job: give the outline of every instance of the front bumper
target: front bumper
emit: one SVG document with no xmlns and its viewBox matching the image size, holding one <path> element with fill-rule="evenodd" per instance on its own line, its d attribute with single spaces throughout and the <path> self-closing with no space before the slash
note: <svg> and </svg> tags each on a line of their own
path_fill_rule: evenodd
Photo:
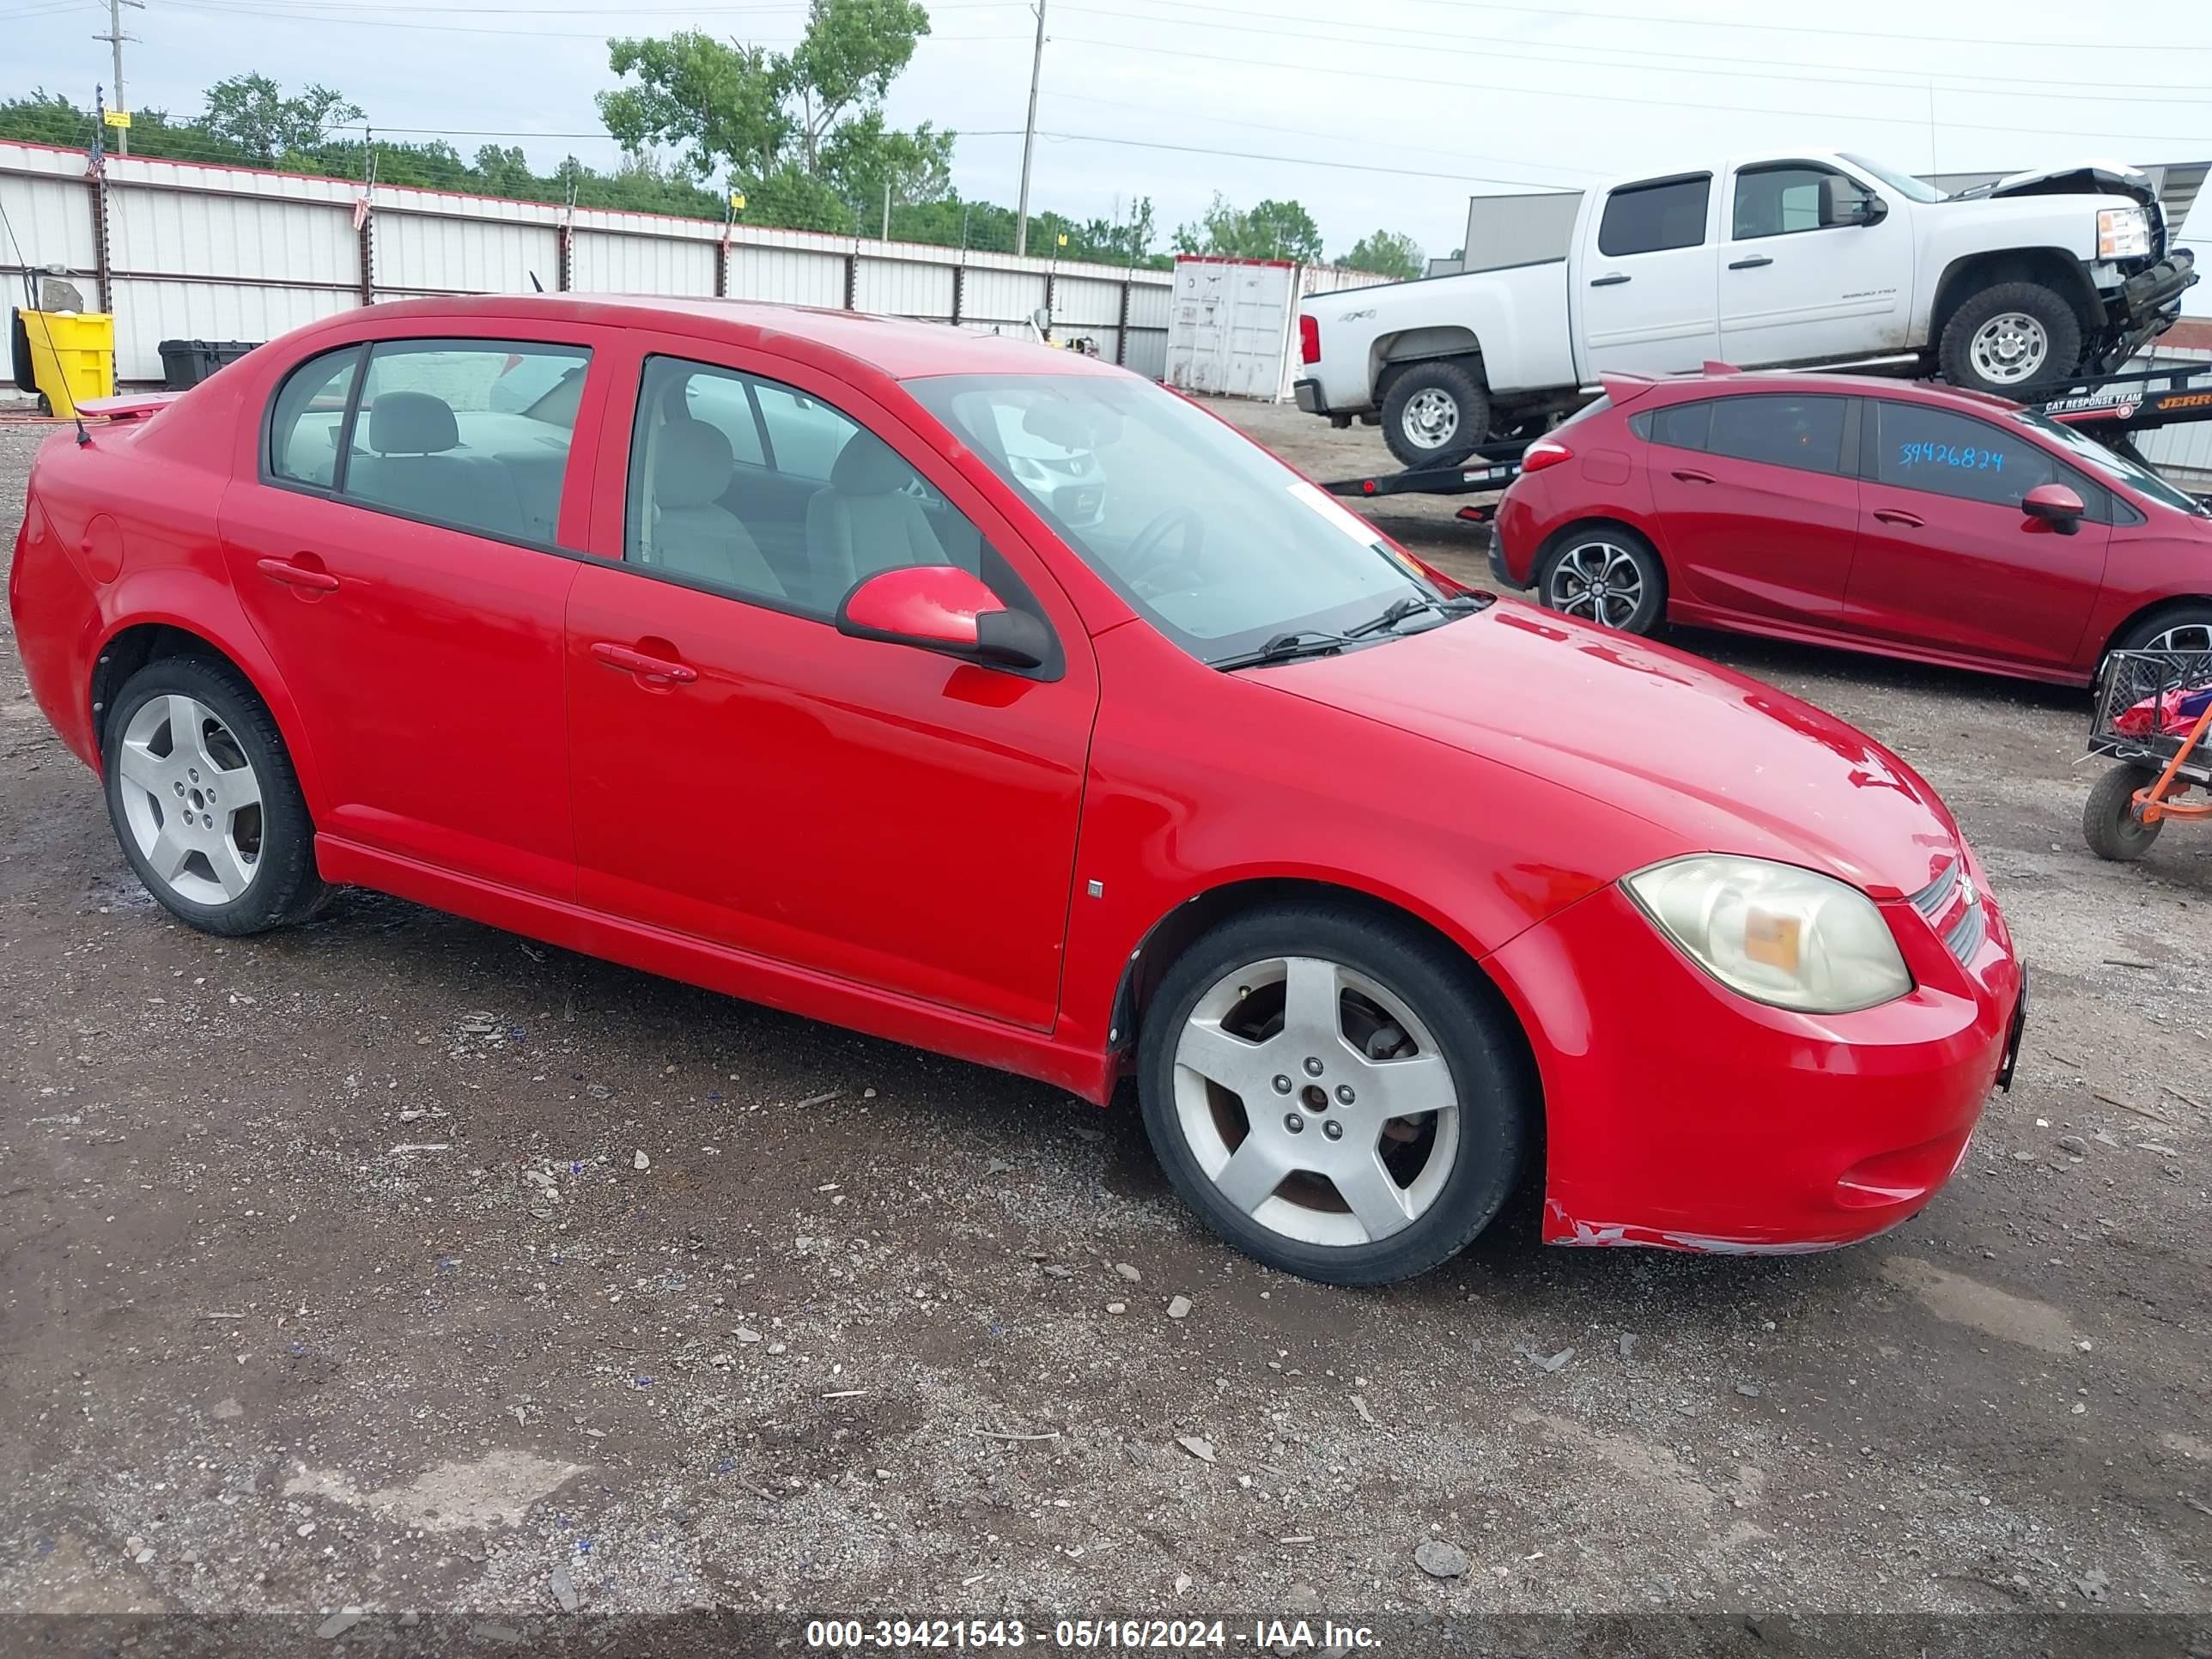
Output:
<svg viewBox="0 0 2212 1659">
<path fill-rule="evenodd" d="M 1849 1015 L 1807 1016 L 1749 1002 L 1711 980 L 1658 933 L 1617 887 L 1606 888 L 1514 939 L 1493 960 L 1521 1011 L 1535 1050 L 1547 1114 L 1545 1241 L 1571 1245 L 1641 1245 L 1729 1253 L 1787 1254 L 1833 1248 L 1875 1235 L 1914 1214 L 1935 1196 L 1961 1161 L 1989 1091 L 2015 1049 L 2021 975 L 2002 918 L 1988 906 L 1985 933 L 1963 964 L 1908 903 L 1887 908 L 1917 987 L 1907 997 Z"/>
<path fill-rule="evenodd" d="M 2174 250 L 2168 257 L 2128 280 L 2121 288 L 2116 299 L 2107 301 L 2107 313 L 2112 321 L 2124 327 L 2144 325 L 2197 282 L 2193 251 L 2185 248 Z"/>
</svg>

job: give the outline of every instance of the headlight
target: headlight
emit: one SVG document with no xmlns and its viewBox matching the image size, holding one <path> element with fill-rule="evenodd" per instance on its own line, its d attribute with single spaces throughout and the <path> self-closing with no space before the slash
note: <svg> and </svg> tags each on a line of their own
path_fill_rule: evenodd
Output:
<svg viewBox="0 0 2212 1659">
<path fill-rule="evenodd" d="M 2101 261 L 2145 256 L 2151 251 L 2148 216 L 2141 207 L 2132 208 L 2100 210 L 2097 216 L 2098 256 Z"/>
<path fill-rule="evenodd" d="M 1878 907 L 1861 891 L 1844 883 L 1798 867 L 1749 858 L 1701 854 L 1662 864 L 1623 878 L 1626 890 L 1662 930 L 1720 982 L 1753 1000 L 1807 1012 L 1842 1013 L 1871 1006 L 1909 993 L 1913 982 Z"/>
</svg>

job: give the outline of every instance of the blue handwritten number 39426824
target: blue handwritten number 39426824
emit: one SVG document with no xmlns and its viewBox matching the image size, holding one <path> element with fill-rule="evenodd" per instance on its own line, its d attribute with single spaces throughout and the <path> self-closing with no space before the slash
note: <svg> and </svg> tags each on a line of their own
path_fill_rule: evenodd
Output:
<svg viewBox="0 0 2212 1659">
<path fill-rule="evenodd" d="M 2006 458 L 2002 452 L 1971 446 L 1959 447 L 1930 441 L 1917 441 L 1900 444 L 1900 465 L 1909 468 L 1922 463 L 1967 470 L 2002 470 Z"/>
</svg>

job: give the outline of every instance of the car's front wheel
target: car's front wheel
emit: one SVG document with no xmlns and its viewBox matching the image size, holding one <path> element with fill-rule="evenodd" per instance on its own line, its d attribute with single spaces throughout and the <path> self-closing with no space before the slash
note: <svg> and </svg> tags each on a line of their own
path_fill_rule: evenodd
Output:
<svg viewBox="0 0 2212 1659">
<path fill-rule="evenodd" d="M 1458 1252 L 1491 1222 L 1517 1181 L 1533 1093 L 1494 996 L 1443 943 L 1345 906 L 1290 905 L 1234 919 L 1198 939 L 1171 968 L 1147 1012 L 1139 1048 L 1139 1095 L 1152 1145 L 1178 1192 L 1229 1242 L 1271 1267 L 1323 1282 L 1349 1285 L 1388 1282 L 1427 1271 Z"/>
<path fill-rule="evenodd" d="M 1596 525 L 1564 536 L 1540 561 L 1536 574 L 1536 589 L 1540 603 L 1547 608 L 1626 632 L 1649 635 L 1657 629 L 1666 612 L 1666 580 L 1663 567 L 1649 541 L 1620 526 Z"/>
<path fill-rule="evenodd" d="M 126 858 L 155 897 L 179 918 L 202 930 L 234 937 L 259 932 L 311 915 L 326 895 L 313 863 L 313 827 L 288 753 L 270 714 L 241 676 L 224 663 L 179 657 L 156 659 L 126 681 L 106 718 L 103 769 L 111 819 Z"/>
<path fill-rule="evenodd" d="M 1938 346 L 1939 366 L 1944 380 L 1963 388 L 2014 398 L 2075 374 L 2082 349 L 2081 325 L 2067 297 L 2039 282 L 2014 282 L 1997 285 L 1969 297 L 1950 318 Z"/>
</svg>

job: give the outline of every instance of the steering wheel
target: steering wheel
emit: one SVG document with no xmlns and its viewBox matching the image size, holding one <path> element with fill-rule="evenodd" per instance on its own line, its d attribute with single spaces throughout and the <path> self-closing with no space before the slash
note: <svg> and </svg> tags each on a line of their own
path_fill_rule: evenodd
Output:
<svg viewBox="0 0 2212 1659">
<path fill-rule="evenodd" d="M 1198 510 L 1187 505 L 1165 507 L 1146 526 L 1129 546 L 1123 579 L 1133 587 L 1138 586 L 1158 569 L 1177 563 L 1188 563 L 1195 572 L 1203 543 L 1205 521 Z M 1179 547 L 1171 551 L 1164 548 L 1169 536 L 1179 528 L 1182 532 Z"/>
</svg>

